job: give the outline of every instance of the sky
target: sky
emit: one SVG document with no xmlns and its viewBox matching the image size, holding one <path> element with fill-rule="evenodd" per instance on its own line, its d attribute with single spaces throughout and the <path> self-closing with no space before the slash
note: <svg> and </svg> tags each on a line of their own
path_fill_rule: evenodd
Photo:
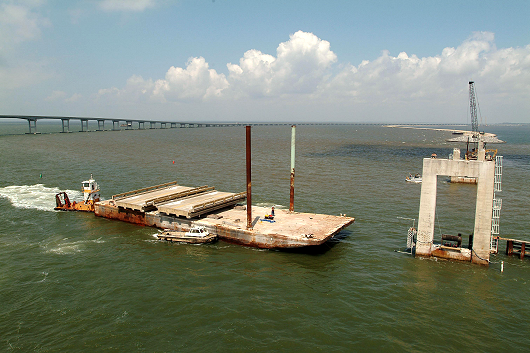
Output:
<svg viewBox="0 0 530 353">
<path fill-rule="evenodd" d="M 479 123 L 530 123 L 530 0 L 361 1 L 263 0 L 0 0 L 0 115 L 41 115 L 144 119 L 191 122 L 295 122 L 470 123 L 468 81 L 474 81 L 479 105 Z"/>
</svg>

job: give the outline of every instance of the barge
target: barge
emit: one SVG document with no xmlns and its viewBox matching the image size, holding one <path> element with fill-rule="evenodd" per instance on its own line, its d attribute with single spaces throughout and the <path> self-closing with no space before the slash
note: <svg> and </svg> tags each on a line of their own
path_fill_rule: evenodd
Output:
<svg viewBox="0 0 530 353">
<path fill-rule="evenodd" d="M 293 212 L 276 208 L 274 219 L 264 217 L 270 213 L 270 208 L 251 206 L 252 217 L 251 228 L 247 227 L 247 208 L 237 204 L 246 199 L 246 193 L 230 193 L 217 191 L 214 187 L 203 186 L 195 188 L 178 185 L 177 181 L 114 195 L 111 199 L 95 203 L 94 210 L 96 216 L 123 221 L 135 224 L 177 231 L 185 231 L 198 226 L 203 227 L 211 234 L 217 235 L 220 240 L 243 245 L 269 249 L 296 248 L 323 244 L 356 220 L 352 217 L 327 215 L 321 214 Z"/>
</svg>

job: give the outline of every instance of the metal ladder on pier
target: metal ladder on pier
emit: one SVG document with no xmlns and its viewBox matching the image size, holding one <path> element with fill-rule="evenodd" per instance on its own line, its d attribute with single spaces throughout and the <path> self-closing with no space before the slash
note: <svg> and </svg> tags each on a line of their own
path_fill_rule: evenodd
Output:
<svg viewBox="0 0 530 353">
<path fill-rule="evenodd" d="M 498 237 L 494 237 L 499 234 L 499 229 L 500 213 L 502 206 L 502 199 L 496 197 L 496 193 L 502 191 L 502 156 L 496 156 L 495 161 L 494 189 L 493 199 L 492 216 L 492 220 L 490 242 L 490 253 L 498 253 Z"/>
</svg>

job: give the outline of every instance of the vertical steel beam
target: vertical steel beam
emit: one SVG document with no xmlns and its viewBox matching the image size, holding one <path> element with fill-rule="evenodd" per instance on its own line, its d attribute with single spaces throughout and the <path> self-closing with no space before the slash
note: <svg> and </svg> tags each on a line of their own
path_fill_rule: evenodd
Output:
<svg viewBox="0 0 530 353">
<path fill-rule="evenodd" d="M 246 168 L 247 190 L 247 229 L 252 229 L 252 212 L 251 177 L 251 126 L 246 126 Z"/>
<path fill-rule="evenodd" d="M 291 147 L 291 162 L 290 183 L 290 203 L 289 210 L 290 212 L 294 212 L 294 188 L 295 166 L 295 132 L 296 126 L 292 124 Z"/>
</svg>

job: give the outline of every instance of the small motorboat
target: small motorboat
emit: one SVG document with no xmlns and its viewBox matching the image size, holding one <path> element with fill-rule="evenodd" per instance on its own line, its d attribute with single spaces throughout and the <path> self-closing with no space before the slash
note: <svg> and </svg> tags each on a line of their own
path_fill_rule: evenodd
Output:
<svg viewBox="0 0 530 353">
<path fill-rule="evenodd" d="M 186 232 L 182 231 L 174 231 L 169 229 L 165 229 L 158 234 L 157 235 L 157 239 L 162 240 L 194 244 L 209 243 L 217 240 L 218 239 L 217 235 L 211 234 L 202 226 L 194 226 Z"/>
<path fill-rule="evenodd" d="M 415 174 L 414 176 L 411 174 L 409 174 L 409 176 L 405 178 L 407 182 L 416 183 L 421 183 L 422 181 L 422 176 L 419 174 Z"/>
</svg>

